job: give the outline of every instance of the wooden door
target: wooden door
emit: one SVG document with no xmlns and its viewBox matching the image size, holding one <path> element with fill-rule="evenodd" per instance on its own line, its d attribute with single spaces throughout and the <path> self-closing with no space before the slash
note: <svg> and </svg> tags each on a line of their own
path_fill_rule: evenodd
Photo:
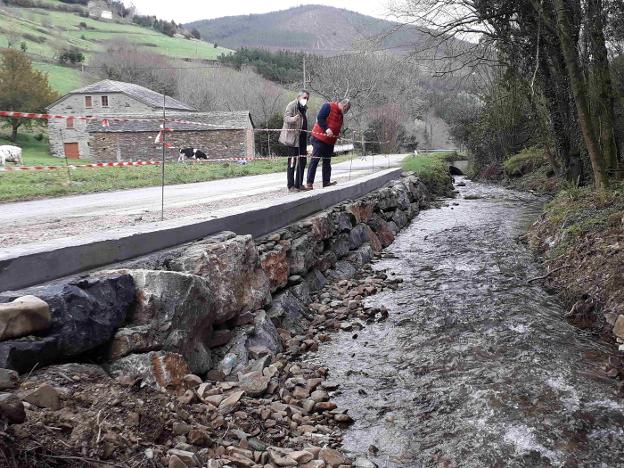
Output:
<svg viewBox="0 0 624 468">
<path fill-rule="evenodd" d="M 65 156 L 69 159 L 79 159 L 80 157 L 79 148 L 79 144 L 77 143 L 66 143 L 64 144 L 64 148 Z"/>
</svg>

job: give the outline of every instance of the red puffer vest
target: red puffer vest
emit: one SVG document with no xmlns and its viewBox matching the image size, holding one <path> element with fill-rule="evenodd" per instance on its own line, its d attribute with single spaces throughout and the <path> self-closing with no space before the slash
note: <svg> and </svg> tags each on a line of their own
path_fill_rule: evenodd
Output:
<svg viewBox="0 0 624 468">
<path fill-rule="evenodd" d="M 330 145 L 335 145 L 342 128 L 343 122 L 343 114 L 337 102 L 330 103 L 331 109 L 327 121 L 328 128 L 332 130 L 334 136 L 328 136 L 319 125 L 318 122 L 314 125 L 312 135 L 316 139 Z"/>
</svg>

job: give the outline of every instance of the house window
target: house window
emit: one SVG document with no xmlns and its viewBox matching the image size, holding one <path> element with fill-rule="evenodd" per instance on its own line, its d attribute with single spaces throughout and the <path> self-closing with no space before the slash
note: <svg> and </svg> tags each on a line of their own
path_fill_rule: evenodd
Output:
<svg viewBox="0 0 624 468">
<path fill-rule="evenodd" d="M 109 106 L 108 97 L 109 96 L 101 96 L 101 101 L 102 107 L 107 107 Z"/>
<path fill-rule="evenodd" d="M 69 129 L 74 129 L 74 118 L 72 117 L 66 119 L 66 128 Z"/>
<path fill-rule="evenodd" d="M 92 96 L 85 96 L 85 107 L 87 108 L 91 108 L 93 107 Z"/>
</svg>

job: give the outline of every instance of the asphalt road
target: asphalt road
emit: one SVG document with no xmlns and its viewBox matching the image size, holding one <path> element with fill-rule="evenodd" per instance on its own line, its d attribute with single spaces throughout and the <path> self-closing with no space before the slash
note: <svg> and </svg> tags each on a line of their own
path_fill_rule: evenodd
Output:
<svg viewBox="0 0 624 468">
<path fill-rule="evenodd" d="M 41 223 L 51 219 L 61 220 L 71 218 L 100 217 L 108 215 L 132 215 L 142 213 L 159 211 L 161 207 L 161 187 L 142 188 L 22 202 L 0 204 L 0 226 L 4 226 L 4 230 L 19 226 Z M 285 186 L 285 173 L 277 173 L 189 184 L 165 186 L 165 205 L 166 209 L 186 207 L 205 202 L 223 202 L 223 207 L 227 207 L 228 200 L 239 199 L 246 196 L 252 197 L 276 191 Z M 405 155 L 373 156 L 358 158 L 333 165 L 331 178 L 339 182 L 348 180 L 351 173 L 351 180 L 370 174 L 375 171 L 398 166 Z M 319 167 L 316 179 L 319 185 L 321 178 L 321 168 Z"/>
</svg>

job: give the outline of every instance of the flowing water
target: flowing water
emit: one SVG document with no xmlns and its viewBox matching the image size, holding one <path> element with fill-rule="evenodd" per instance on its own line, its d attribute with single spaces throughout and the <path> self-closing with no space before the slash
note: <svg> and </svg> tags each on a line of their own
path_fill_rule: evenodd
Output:
<svg viewBox="0 0 624 468">
<path fill-rule="evenodd" d="M 609 347 L 565 322 L 563 306 L 536 282 L 528 284 L 527 280 L 542 274 L 527 249 L 516 241 L 541 210 L 542 201 L 530 195 L 467 181 L 461 195 L 447 207 L 424 211 L 405 229 L 374 268 L 384 269 L 405 279 L 400 289 L 368 298 L 369 306 L 385 305 L 391 313 L 388 321 L 363 328 L 356 338 L 345 332 L 321 348 L 318 361 L 329 368 L 332 379 L 340 383 L 340 393 L 333 398 L 340 406 L 348 408 L 357 422 L 345 433 L 344 448 L 356 456 L 367 456 L 380 466 L 531 466 L 624 466 L 624 404 L 618 395 L 616 382 L 605 375 L 604 364 L 610 353 Z M 481 199 L 463 199 L 465 195 L 478 195 Z"/>
</svg>

